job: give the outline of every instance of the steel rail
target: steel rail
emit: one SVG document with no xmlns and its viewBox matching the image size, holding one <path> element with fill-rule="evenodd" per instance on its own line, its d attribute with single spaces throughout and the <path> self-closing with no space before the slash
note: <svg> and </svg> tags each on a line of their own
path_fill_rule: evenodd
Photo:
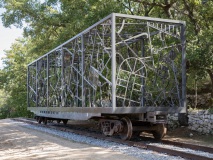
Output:
<svg viewBox="0 0 213 160">
<path fill-rule="evenodd" d="M 186 143 L 173 141 L 167 140 L 162 140 L 161 142 L 164 144 L 172 145 L 184 148 L 189 148 L 195 150 L 199 150 L 204 152 L 208 152 L 213 154 L 213 148 L 204 146 L 197 145 Z"/>
<path fill-rule="evenodd" d="M 172 145 L 177 147 L 186 148 L 194 150 L 197 150 L 205 152 L 212 153 L 213 155 L 213 148 L 211 147 L 209 147 L 201 145 L 195 145 L 190 143 L 180 142 L 170 140 L 166 139 L 162 139 L 161 141 L 157 141 L 150 137 L 143 137 L 144 139 L 142 140 L 146 140 L 150 142 L 159 143 L 159 142 L 166 145 Z"/>
<path fill-rule="evenodd" d="M 120 139 L 112 137 L 107 137 L 101 134 L 90 132 L 83 130 L 71 129 L 61 125 L 57 126 L 46 125 L 42 124 L 38 124 L 35 120 L 29 119 L 18 118 L 14 118 L 11 120 L 19 121 L 30 124 L 40 126 L 47 128 L 63 131 L 91 137 L 94 138 L 103 140 L 110 141 L 130 146 L 138 147 L 138 148 L 150 150 L 155 151 L 161 153 L 165 153 L 174 156 L 179 156 L 183 158 L 197 160 L 213 160 L 213 158 L 211 158 L 204 156 L 199 155 L 171 149 L 151 145 L 141 142 L 128 141 L 124 141 Z M 213 148 L 209 147 L 202 146 L 198 145 L 194 145 L 178 142 L 171 141 L 167 140 L 162 140 L 163 143 L 166 144 L 182 147 L 192 149 L 206 152 L 213 153 Z"/>
<path fill-rule="evenodd" d="M 213 160 L 213 158 L 211 158 L 204 156 L 199 155 L 185 152 L 181 151 L 174 150 L 166 148 L 158 147 L 160 146 L 147 145 L 147 149 L 159 152 L 162 152 L 170 155 L 183 157 L 184 158 L 196 160 Z"/>
</svg>

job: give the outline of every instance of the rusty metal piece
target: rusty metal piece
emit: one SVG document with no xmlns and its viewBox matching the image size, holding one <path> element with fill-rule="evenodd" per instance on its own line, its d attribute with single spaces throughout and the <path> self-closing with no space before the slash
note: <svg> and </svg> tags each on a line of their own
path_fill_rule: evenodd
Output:
<svg viewBox="0 0 213 160">
<path fill-rule="evenodd" d="M 197 145 L 186 143 L 179 142 L 167 140 L 162 140 L 161 142 L 165 144 L 173 145 L 176 146 L 180 147 L 189 148 L 195 150 L 199 150 L 204 152 L 208 152 L 213 154 L 213 148 L 199 145 Z"/>
<path fill-rule="evenodd" d="M 133 132 L 133 128 L 131 120 L 127 117 L 122 118 L 121 120 L 123 123 L 123 128 L 122 132 L 119 133 L 120 138 L 123 140 L 127 140 L 131 139 Z"/>
<path fill-rule="evenodd" d="M 175 156 L 179 156 L 185 158 L 195 160 L 212 160 L 212 158 L 202 156 L 195 154 L 185 152 L 181 151 L 174 150 L 160 147 L 159 146 L 147 145 L 147 149 L 155 151 L 162 153 L 164 153 Z"/>
</svg>

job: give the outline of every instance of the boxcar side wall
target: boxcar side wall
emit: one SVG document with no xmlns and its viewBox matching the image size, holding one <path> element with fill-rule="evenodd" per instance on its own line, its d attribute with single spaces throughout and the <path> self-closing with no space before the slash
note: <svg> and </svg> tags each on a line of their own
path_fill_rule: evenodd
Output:
<svg viewBox="0 0 213 160">
<path fill-rule="evenodd" d="M 27 77 L 28 103 L 28 109 L 38 115 L 49 117 L 71 119 L 88 119 L 92 117 L 99 117 L 104 114 L 138 114 L 150 112 L 182 113 L 186 113 L 186 95 L 185 34 L 185 22 L 173 20 L 127 15 L 113 13 L 46 54 L 28 65 Z"/>
</svg>

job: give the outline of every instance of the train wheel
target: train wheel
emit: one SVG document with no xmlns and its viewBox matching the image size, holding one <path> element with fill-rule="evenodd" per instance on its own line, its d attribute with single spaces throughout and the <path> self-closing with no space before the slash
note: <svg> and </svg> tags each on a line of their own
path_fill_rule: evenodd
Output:
<svg viewBox="0 0 213 160">
<path fill-rule="evenodd" d="M 61 121 L 61 119 L 58 119 L 57 121 L 58 125 Z"/>
<path fill-rule="evenodd" d="M 123 140 L 128 140 L 132 137 L 133 129 L 131 121 L 128 117 L 125 117 L 120 120 L 123 122 L 123 128 L 122 132 L 119 133 L 120 138 Z"/>
<path fill-rule="evenodd" d="M 48 123 L 53 123 L 53 120 L 48 120 Z"/>
<path fill-rule="evenodd" d="M 43 122 L 46 126 L 47 122 L 47 117 L 44 117 L 43 120 Z"/>
<path fill-rule="evenodd" d="M 37 115 L 35 118 L 37 122 L 39 121 L 39 117 Z"/>
<path fill-rule="evenodd" d="M 152 133 L 154 137 L 156 140 L 160 140 L 166 135 L 167 129 L 165 126 L 165 124 L 157 124 L 156 129 L 155 131 L 152 131 Z"/>
<path fill-rule="evenodd" d="M 43 118 L 42 117 L 38 117 L 38 123 L 41 124 Z"/>
<path fill-rule="evenodd" d="M 62 121 L 64 125 L 66 125 L 68 121 L 68 119 L 63 119 Z"/>
</svg>

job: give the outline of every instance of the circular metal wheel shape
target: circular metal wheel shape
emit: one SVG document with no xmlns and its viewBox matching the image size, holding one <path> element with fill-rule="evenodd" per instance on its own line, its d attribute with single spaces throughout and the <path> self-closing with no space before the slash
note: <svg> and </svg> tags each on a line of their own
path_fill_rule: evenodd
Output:
<svg viewBox="0 0 213 160">
<path fill-rule="evenodd" d="M 132 137 L 133 129 L 131 121 L 128 117 L 125 117 L 120 120 L 123 122 L 123 131 L 119 133 L 120 138 L 123 140 L 128 140 Z"/>
<path fill-rule="evenodd" d="M 165 126 L 165 124 L 157 124 L 156 129 L 155 131 L 152 131 L 152 133 L 154 137 L 156 140 L 160 140 L 166 135 L 167 129 Z"/>
</svg>

